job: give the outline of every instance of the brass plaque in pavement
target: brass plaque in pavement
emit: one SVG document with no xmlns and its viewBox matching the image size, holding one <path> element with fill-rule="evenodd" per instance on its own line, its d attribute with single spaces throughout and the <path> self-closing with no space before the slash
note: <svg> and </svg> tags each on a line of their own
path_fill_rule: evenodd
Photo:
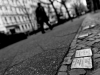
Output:
<svg viewBox="0 0 100 75">
<path fill-rule="evenodd" d="M 84 57 L 82 58 L 74 58 L 72 64 L 71 65 L 71 69 L 76 68 L 86 68 L 91 69 L 92 67 L 92 61 L 91 57 Z"/>
<path fill-rule="evenodd" d="M 76 50 L 75 57 L 81 57 L 88 56 L 92 56 L 92 52 L 91 48 L 87 48 L 87 49 Z"/>
</svg>

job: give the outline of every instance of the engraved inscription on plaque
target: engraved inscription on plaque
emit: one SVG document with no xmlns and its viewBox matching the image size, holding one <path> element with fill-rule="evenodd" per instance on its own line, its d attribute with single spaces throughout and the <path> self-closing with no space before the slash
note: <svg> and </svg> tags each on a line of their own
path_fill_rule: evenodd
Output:
<svg viewBox="0 0 100 75">
<path fill-rule="evenodd" d="M 92 67 L 92 61 L 91 57 L 85 57 L 83 58 L 75 58 L 72 63 L 71 68 L 71 69 L 74 68 L 87 68 L 91 69 Z"/>
<path fill-rule="evenodd" d="M 92 56 L 92 53 L 91 48 L 89 48 L 87 49 L 77 50 L 75 56 L 75 57 L 79 57 L 88 56 Z"/>
</svg>

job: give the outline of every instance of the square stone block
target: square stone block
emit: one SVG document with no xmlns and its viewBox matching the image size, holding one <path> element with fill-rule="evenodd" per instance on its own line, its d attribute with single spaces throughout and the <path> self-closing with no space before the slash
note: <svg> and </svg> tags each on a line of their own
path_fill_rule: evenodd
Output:
<svg viewBox="0 0 100 75">
<path fill-rule="evenodd" d="M 89 48 L 85 49 L 77 50 L 75 54 L 75 57 L 79 57 L 88 56 L 92 56 L 92 53 L 91 48 Z"/>
<path fill-rule="evenodd" d="M 89 25 L 82 28 L 84 29 L 82 30 L 89 29 Z"/>
<path fill-rule="evenodd" d="M 58 72 L 58 74 L 56 75 L 68 75 L 67 72 Z"/>
<path fill-rule="evenodd" d="M 69 75 L 85 75 L 86 71 L 83 69 L 73 69 L 69 71 Z"/>
<path fill-rule="evenodd" d="M 60 71 L 64 71 L 62 72 L 67 71 L 67 65 L 61 65 L 60 69 L 58 70 Z"/>
<path fill-rule="evenodd" d="M 90 27 L 95 27 L 97 25 L 95 24 L 91 24 Z"/>
<path fill-rule="evenodd" d="M 63 63 L 61 64 L 71 64 L 72 60 L 71 57 L 65 57 Z"/>
<path fill-rule="evenodd" d="M 69 52 L 67 56 L 68 57 L 70 57 L 74 55 L 74 52 Z"/>
<path fill-rule="evenodd" d="M 89 36 L 89 33 L 84 33 L 86 34 L 80 34 L 78 37 L 79 39 L 84 38 L 87 36 Z"/>
<path fill-rule="evenodd" d="M 74 58 L 72 64 L 71 65 L 71 69 L 76 68 L 86 68 L 91 69 L 92 67 L 92 61 L 91 57 L 84 57 L 82 58 Z"/>
</svg>

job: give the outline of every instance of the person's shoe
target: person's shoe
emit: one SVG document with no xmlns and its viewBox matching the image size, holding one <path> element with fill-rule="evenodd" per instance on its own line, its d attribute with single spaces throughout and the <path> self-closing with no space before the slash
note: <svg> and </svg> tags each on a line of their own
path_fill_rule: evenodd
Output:
<svg viewBox="0 0 100 75">
<path fill-rule="evenodd" d="M 50 30 L 54 29 L 52 28 L 54 27 L 50 27 Z"/>
<path fill-rule="evenodd" d="M 45 32 L 42 32 L 42 34 L 45 34 Z"/>
</svg>

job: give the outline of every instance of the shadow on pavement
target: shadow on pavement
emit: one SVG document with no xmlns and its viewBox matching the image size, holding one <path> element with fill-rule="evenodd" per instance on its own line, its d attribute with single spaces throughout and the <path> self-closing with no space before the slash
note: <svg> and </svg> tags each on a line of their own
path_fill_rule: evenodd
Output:
<svg viewBox="0 0 100 75">
<path fill-rule="evenodd" d="M 1 49 L 15 43 L 19 41 L 23 40 L 27 38 L 27 36 L 23 34 L 18 34 L 14 35 L 11 35 L 3 37 L 0 39 L 0 49 Z"/>
</svg>

